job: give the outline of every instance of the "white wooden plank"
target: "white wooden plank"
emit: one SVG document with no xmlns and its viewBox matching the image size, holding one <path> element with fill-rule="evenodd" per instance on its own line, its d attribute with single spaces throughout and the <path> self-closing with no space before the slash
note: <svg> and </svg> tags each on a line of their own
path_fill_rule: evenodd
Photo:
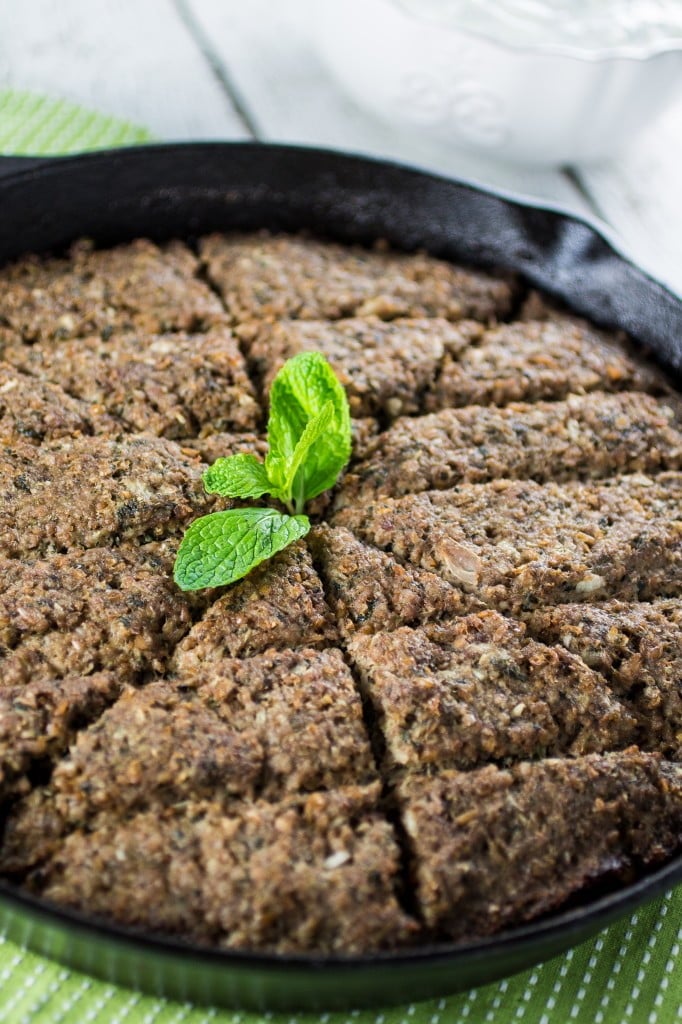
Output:
<svg viewBox="0 0 682 1024">
<path fill-rule="evenodd" d="M 355 105 L 342 90 L 317 55 L 311 26 L 315 0 L 293 0 L 276 4 L 266 0 L 180 0 L 189 20 L 194 20 L 205 47 L 210 48 L 239 93 L 243 106 L 248 110 L 259 138 L 333 147 L 400 160 L 441 173 L 476 181 L 485 185 L 569 207 L 577 212 L 592 212 L 577 188 L 559 171 L 522 168 L 518 166 L 488 161 L 392 128 Z"/>
<path fill-rule="evenodd" d="M 582 170 L 579 174 L 581 183 L 603 218 L 614 227 L 621 247 L 638 263 L 682 296 L 682 143 L 682 94 L 679 99 L 618 159 L 608 165 Z"/>
<path fill-rule="evenodd" d="M 243 138 L 249 135 L 225 91 L 170 0 L 31 0 L 31 2 L 3 3 L 0 33 L 0 85 L 60 96 L 148 127 L 158 138 L 177 140 L 186 139 Z"/>
</svg>

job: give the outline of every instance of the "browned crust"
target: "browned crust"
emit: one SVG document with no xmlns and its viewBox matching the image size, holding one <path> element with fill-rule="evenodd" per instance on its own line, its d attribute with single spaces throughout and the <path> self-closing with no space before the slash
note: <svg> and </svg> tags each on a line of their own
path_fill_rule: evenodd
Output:
<svg viewBox="0 0 682 1024">
<path fill-rule="evenodd" d="M 105 709 L 119 694 L 121 687 L 120 679 L 113 673 L 102 672 L 87 676 L 70 676 L 63 679 L 31 682 L 23 686 L 3 686 L 0 690 L 0 797 L 4 799 L 19 792 L 27 792 L 31 786 L 25 775 L 34 764 L 51 760 L 64 752 L 76 732 Z"/>
<path fill-rule="evenodd" d="M 35 341 L 56 341 L 97 334 L 107 339 L 111 334 L 134 330 L 155 333 L 171 330 L 198 330 L 224 320 L 224 312 L 218 300 L 208 287 L 196 277 L 197 261 L 188 248 L 179 241 L 160 247 L 147 240 L 140 239 L 108 250 L 96 250 L 87 242 L 75 243 L 66 259 L 43 259 L 33 256 L 25 257 L 0 270 L 0 342 Z"/>
<path fill-rule="evenodd" d="M 210 465 L 219 458 L 242 453 L 253 454 L 262 460 L 267 452 L 267 442 L 264 437 L 252 433 L 238 434 L 230 432 L 215 432 L 211 431 L 197 438 L 183 440 L 181 444 L 183 453 L 189 454 L 196 452 L 204 463 Z"/>
<path fill-rule="evenodd" d="M 568 605 L 535 611 L 528 620 L 529 631 L 546 642 L 558 643 L 579 657 L 594 670 L 600 672 L 637 720 L 636 742 L 643 748 L 661 750 L 669 759 L 682 761 L 682 600 L 671 599 L 649 603 L 609 602 L 600 606 Z"/>
<path fill-rule="evenodd" d="M 96 722 L 80 732 L 67 757 L 58 764 L 45 791 L 65 828 L 84 827 L 91 831 L 99 821 L 149 809 L 175 806 L 191 799 L 209 799 L 228 809 L 237 803 L 261 797 L 274 802 L 288 795 L 374 781 L 376 773 L 363 721 L 361 702 L 340 651 L 331 649 L 321 652 L 305 649 L 299 652 L 270 653 L 245 660 L 226 660 L 198 675 L 153 681 L 141 689 L 129 688 Z"/>
<path fill-rule="evenodd" d="M 682 549 L 681 538 L 682 474 L 670 472 L 654 477 L 636 475 L 619 477 L 600 483 L 539 484 L 504 480 L 374 502 L 364 508 L 347 507 L 335 516 L 333 523 L 351 528 L 362 539 L 388 551 L 402 561 L 435 572 L 487 606 L 520 615 L 542 605 L 618 598 L 633 600 L 678 595 L 682 589 Z"/>
<path fill-rule="evenodd" d="M 298 542 L 260 566 L 243 579 L 225 590 L 177 648 L 173 662 L 179 672 L 200 671 L 207 665 L 232 657 L 247 657 L 266 650 L 333 645 L 337 636 L 330 610 L 326 603 L 322 586 L 304 542 Z"/>
<path fill-rule="evenodd" d="M 38 447 L 17 444 L 0 452 L 0 554 L 18 558 L 114 544 L 134 540 L 149 540 L 181 532 L 184 523 L 210 509 L 200 481 L 202 467 L 198 458 L 185 455 L 175 443 L 143 435 L 128 437 L 69 437 Z"/>
<path fill-rule="evenodd" d="M 127 923 L 217 942 L 224 946 L 281 952 L 356 952 L 389 947 L 412 938 L 418 927 L 399 907 L 393 892 L 398 866 L 398 853 L 391 828 L 376 808 L 378 787 L 352 787 L 280 803 L 247 805 L 228 817 L 216 805 L 195 803 L 159 814 L 141 814 L 126 822 L 110 822 L 92 833 L 74 832 L 44 866 L 34 872 L 29 885 L 49 898 Z M 147 895 L 143 901 L 135 896 L 142 890 Z"/>
<path fill-rule="evenodd" d="M 362 543 L 349 530 L 322 525 L 314 529 L 307 539 L 324 585 L 326 597 L 333 611 L 342 634 L 347 638 L 356 633 L 373 633 L 389 631 L 403 625 L 414 625 L 436 619 L 458 615 L 470 610 L 472 603 L 469 597 L 437 575 L 410 565 L 404 566 L 385 553 Z"/>
<path fill-rule="evenodd" d="M 504 408 L 473 406 L 463 409 L 450 409 L 414 419 L 402 417 L 376 440 L 369 457 L 353 467 L 344 479 L 335 507 L 434 489 L 447 489 L 463 482 L 475 483 L 504 478 L 562 481 L 580 477 L 597 478 L 616 473 L 651 472 L 679 469 L 682 465 L 682 433 L 675 422 L 675 411 L 663 402 L 642 393 L 629 392 L 615 395 L 600 393 L 570 397 L 564 401 L 509 405 Z"/>
<path fill-rule="evenodd" d="M 45 441 L 82 434 L 111 433 L 119 430 L 119 424 L 99 406 L 76 399 L 65 393 L 62 388 L 52 383 L 39 381 L 6 363 L 0 363 L 0 442 L 3 446 L 21 444 L 38 445 Z"/>
<path fill-rule="evenodd" d="M 276 374 L 286 361 L 302 351 L 320 351 L 327 359 L 346 390 L 352 416 L 382 416 L 390 418 L 422 411 L 425 393 L 433 386 L 445 352 L 449 350 L 458 351 L 467 344 L 467 338 L 458 327 L 441 318 L 401 319 L 386 322 L 374 317 L 339 320 L 335 322 L 294 320 L 263 325 L 249 350 L 249 358 L 263 382 L 264 392 L 268 391 Z"/>
<path fill-rule="evenodd" d="M 616 748 L 633 740 L 635 721 L 618 700 L 614 698 L 602 678 L 564 650 L 529 641 L 522 626 L 490 611 L 446 623 L 353 639 L 348 649 L 360 672 L 367 695 L 374 705 L 386 750 L 385 764 L 389 771 L 408 769 L 412 771 L 475 767 L 489 761 L 506 762 L 563 753 L 577 755 Z"/>
<path fill-rule="evenodd" d="M 229 328 L 221 327 L 196 336 L 183 333 L 155 335 L 136 334 L 114 335 L 107 342 L 96 336 L 60 343 L 7 346 L 4 355 L 7 361 L 41 380 L 58 384 L 70 395 L 105 410 L 128 432 L 144 431 L 168 438 L 192 437 L 207 426 L 213 431 L 249 431 L 259 426 L 260 413 L 241 353 Z"/>
<path fill-rule="evenodd" d="M 488 331 L 477 345 L 466 348 L 458 355 L 446 355 L 439 380 L 427 400 L 427 408 L 434 410 L 452 406 L 481 405 L 505 405 L 512 402 L 563 398 L 572 393 L 580 394 L 601 391 L 637 390 L 660 394 L 670 391 L 660 370 L 627 352 L 619 338 L 596 329 L 574 318 L 557 316 L 549 320 L 533 320 L 499 325 Z"/>
<path fill-rule="evenodd" d="M 629 877 L 639 865 L 655 863 L 672 854 L 682 839 L 682 768 L 633 749 L 625 752 L 520 764 L 504 771 L 492 765 L 475 772 L 445 772 L 436 777 L 412 776 L 400 785 L 400 800 L 415 859 L 414 870 L 420 908 L 427 924 L 439 935 L 458 940 L 484 936 L 554 909 L 575 893 L 603 881 Z"/>
<path fill-rule="evenodd" d="M 163 671 L 174 647 L 191 626 L 192 600 L 176 588 L 171 579 L 172 557 L 155 543 L 138 549 L 97 549 L 30 562 L 0 559 L 0 680 L 3 688 L 26 685 L 32 681 L 93 673 L 102 669 L 114 671 L 124 680 L 144 671 Z"/>
<path fill-rule="evenodd" d="M 505 315 L 510 309 L 514 289 L 510 282 L 481 272 L 458 267 L 422 254 L 407 255 L 382 248 L 372 250 L 292 236 L 272 236 L 264 233 L 239 236 L 210 235 L 200 242 L 200 253 L 210 278 L 220 292 L 228 312 L 234 321 L 244 323 L 273 318 L 318 319 L 337 319 L 354 316 L 377 316 L 383 319 L 401 317 L 440 316 L 453 320 L 470 317 L 486 321 Z"/>
</svg>

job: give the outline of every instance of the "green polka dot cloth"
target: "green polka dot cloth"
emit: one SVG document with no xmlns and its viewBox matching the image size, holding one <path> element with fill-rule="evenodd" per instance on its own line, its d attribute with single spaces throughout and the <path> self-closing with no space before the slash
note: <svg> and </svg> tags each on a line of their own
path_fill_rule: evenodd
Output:
<svg viewBox="0 0 682 1024">
<path fill-rule="evenodd" d="M 350 1013 L 261 1015 L 195 1006 L 159 999 L 101 982 L 32 953 L 0 937 L 0 1024 L 241 1024 L 367 1024 L 682 1024 L 682 887 L 564 955 L 509 979 L 445 999 L 376 1011 L 354 1011 Z M 31 94 L 0 90 L 0 153 L 44 155 L 73 152 L 140 143 L 151 139 L 145 129 L 59 101 Z"/>
</svg>

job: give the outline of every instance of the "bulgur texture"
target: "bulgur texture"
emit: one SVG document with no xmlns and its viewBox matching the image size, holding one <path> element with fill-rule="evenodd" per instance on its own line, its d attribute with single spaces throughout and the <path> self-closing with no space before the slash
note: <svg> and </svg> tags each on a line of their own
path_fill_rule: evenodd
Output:
<svg viewBox="0 0 682 1024">
<path fill-rule="evenodd" d="M 501 324 L 485 333 L 478 344 L 464 349 L 457 355 L 446 355 L 438 381 L 428 397 L 426 405 L 429 410 L 470 405 L 504 405 L 514 402 L 566 398 L 570 393 L 581 394 L 597 391 L 639 390 L 664 395 L 670 391 L 660 370 L 628 353 L 619 339 L 572 318 L 558 317 L 554 319 Z"/>
<path fill-rule="evenodd" d="M 576 892 L 609 880 L 631 878 L 636 868 L 662 860 L 677 848 L 682 838 L 682 766 L 661 761 L 659 756 L 633 750 L 571 759 L 548 759 L 502 769 L 491 765 L 474 772 L 448 771 L 434 777 L 413 775 L 404 780 L 399 790 L 405 826 L 411 841 L 417 897 L 425 922 L 435 933 L 458 941 L 487 935 L 554 909 Z"/>
<path fill-rule="evenodd" d="M 267 442 L 263 436 L 251 433 L 210 432 L 191 439 L 185 439 L 181 443 L 183 453 L 188 454 L 196 452 L 204 463 L 210 465 L 219 458 L 241 453 L 252 454 L 262 460 L 267 452 Z"/>
<path fill-rule="evenodd" d="M 561 648 L 547 646 L 526 638 L 524 627 L 491 611 L 443 623 L 353 639 L 348 649 L 360 672 L 367 695 L 373 701 L 386 751 L 385 759 L 388 769 L 432 770 L 446 768 L 472 768 L 489 761 L 505 762 L 562 753 L 577 755 L 625 746 L 633 739 L 635 720 L 612 694 L 600 676 Z"/>
<path fill-rule="evenodd" d="M 86 435 L 115 432 L 118 428 L 117 422 L 107 415 L 100 406 L 78 400 L 65 393 L 61 387 L 52 383 L 38 381 L 7 363 L 0 362 L 0 442 L 4 447 L 19 444 L 39 445 L 44 441 L 81 434 Z"/>
<path fill-rule="evenodd" d="M 402 317 L 438 316 L 453 320 L 470 317 L 488 322 L 510 311 L 514 288 L 513 282 L 483 272 L 461 268 L 423 254 L 406 255 L 383 248 L 367 249 L 291 236 L 273 236 L 261 233 L 241 236 L 210 235 L 200 242 L 200 253 L 210 278 L 219 290 L 231 319 L 239 323 L 275 318 L 329 320 L 358 316 L 377 316 L 383 319 Z"/>
<path fill-rule="evenodd" d="M 403 625 L 413 625 L 439 618 L 455 616 L 472 609 L 471 598 L 435 574 L 410 565 L 404 566 L 385 553 L 361 542 L 349 530 L 322 525 L 314 529 L 307 539 L 323 582 L 326 596 L 342 633 L 346 638 L 356 633 L 372 633 L 388 631 Z"/>
<path fill-rule="evenodd" d="M 0 452 L 0 554 L 17 558 L 116 544 L 127 541 L 156 539 L 168 534 L 180 535 L 184 524 L 210 508 L 201 483 L 202 464 L 198 458 L 185 455 L 174 442 L 143 435 L 119 438 L 74 436 L 36 447 L 18 443 Z"/>
<path fill-rule="evenodd" d="M 255 802 L 227 815 L 218 804 L 195 802 L 166 809 L 159 814 L 141 813 L 129 819 L 108 821 L 92 832 L 75 831 L 28 878 L 29 887 L 51 899 L 125 922 L 231 947 L 278 952 L 354 952 L 385 948 L 407 941 L 419 930 L 417 924 L 399 907 L 393 891 L 399 869 L 397 848 L 392 830 L 377 808 L 378 786 L 355 786 L 273 804 Z"/>
<path fill-rule="evenodd" d="M 260 413 L 239 347 L 229 328 L 221 327 L 196 335 L 182 333 L 154 335 L 139 332 L 113 336 L 105 341 L 100 336 L 66 341 L 58 345 L 49 342 L 32 345 L 6 346 L 4 356 L 7 361 L 41 380 L 58 384 L 70 395 L 105 410 L 128 432 L 146 432 L 169 438 L 193 437 L 207 425 L 212 431 L 247 431 L 258 427 Z"/>
<path fill-rule="evenodd" d="M 65 758 L 57 764 L 46 790 L 65 830 L 81 827 L 91 828 L 108 817 L 124 817 L 133 812 L 173 806 L 191 799 L 209 799 L 227 809 L 239 802 L 261 798 L 276 802 L 287 795 L 373 781 L 376 774 L 363 721 L 361 702 L 341 653 L 332 649 L 322 652 L 305 650 L 270 653 L 245 660 L 227 660 L 197 676 L 157 680 L 139 688 L 129 687 L 97 721 L 81 731 Z"/>
<path fill-rule="evenodd" d="M 390 552 L 401 561 L 435 572 L 487 606 L 521 615 L 539 606 L 616 597 L 633 601 L 680 594 L 682 588 L 682 473 L 670 472 L 656 476 L 628 475 L 601 482 L 555 484 L 501 480 L 486 484 L 467 484 L 445 491 L 433 491 L 344 509 L 334 517 L 335 524 L 349 527 L 364 540 Z"/>
<path fill-rule="evenodd" d="M 482 482 L 500 478 L 534 479 L 538 481 L 604 477 L 616 473 L 680 469 L 682 465 L 682 432 L 675 421 L 676 413 L 670 406 L 647 394 L 628 392 L 614 395 L 598 392 L 588 395 L 576 395 L 562 401 L 514 404 L 502 408 L 474 406 L 447 410 L 417 418 L 400 418 L 375 441 L 369 458 L 355 465 L 345 477 L 335 506 L 437 489 L 446 489 L 462 482 Z"/>
<path fill-rule="evenodd" d="M 30 783 L 25 774 L 37 763 L 42 764 L 64 753 L 77 730 L 101 713 L 119 695 L 121 684 L 118 675 L 108 672 L 100 672 L 87 676 L 71 676 L 61 679 L 51 679 L 14 686 L 3 686 L 0 690 L 0 799 L 30 790 Z"/>
<path fill-rule="evenodd" d="M 598 329 L 504 276 L 462 268 L 430 256 L 258 233 L 202 238 L 197 257 L 185 244 L 137 241 L 104 251 L 80 241 L 65 256 L 26 257 L 0 270 L 0 877 L 41 897 L 120 923 L 218 948 L 284 953 L 359 954 L 440 940 L 471 941 L 636 878 L 682 849 L 682 400 L 663 375 L 623 336 Z M 204 492 L 206 465 L 241 452 L 265 458 L 268 389 L 286 359 L 311 349 L 325 354 L 346 389 L 352 414 L 353 453 L 339 484 L 307 504 L 311 532 L 231 586 L 185 593 L 173 582 L 173 566 L 185 527 L 204 513 L 235 507 L 235 501 Z"/>
<path fill-rule="evenodd" d="M 280 799 L 290 793 L 332 789 L 347 785 L 374 781 L 377 775 L 363 719 L 362 705 L 351 673 L 340 650 L 331 647 L 323 651 L 304 648 L 277 652 L 271 651 L 246 659 L 229 659 L 209 665 L 202 671 L 176 680 L 174 685 L 195 687 L 199 698 L 215 714 L 241 732 L 255 734 L 264 750 L 258 782 L 258 795 L 270 800 Z"/>
<path fill-rule="evenodd" d="M 137 330 L 152 333 L 174 330 L 199 330 L 226 319 L 221 304 L 209 288 L 196 277 L 197 261 L 188 248 L 178 241 L 160 247 L 147 240 L 141 239 L 107 250 L 96 250 L 87 242 L 75 243 L 67 258 L 44 258 L 27 256 L 0 270 L 0 343 L 57 341 L 97 334 L 106 339 L 113 333 Z"/>
<path fill-rule="evenodd" d="M 131 679 L 141 672 L 164 670 L 172 650 L 192 624 L 192 599 L 180 592 L 172 582 L 172 558 L 162 546 L 150 544 L 140 548 L 103 548 L 23 562 L 0 558 L 0 690 L 27 685 L 33 681 L 89 674 L 102 670 L 114 671 L 122 679 Z"/>
<path fill-rule="evenodd" d="M 608 684 L 638 721 L 636 740 L 641 747 L 661 751 L 672 760 L 682 761 L 682 604 L 678 598 L 648 603 L 607 602 L 601 605 L 567 605 L 535 611 L 528 620 L 528 629 L 543 641 L 560 644 L 604 676 Z"/>
<path fill-rule="evenodd" d="M 398 416 L 422 411 L 425 393 L 433 386 L 445 352 L 449 350 L 458 351 L 466 345 L 466 339 L 456 326 L 442 319 L 400 319 L 386 322 L 375 317 L 343 319 L 336 322 L 293 320 L 264 325 L 249 350 L 249 358 L 263 382 L 264 392 L 268 392 L 274 378 L 285 362 L 302 351 L 319 351 L 326 357 L 346 390 L 352 416 L 380 416 L 392 419 Z"/>
<path fill-rule="evenodd" d="M 200 671 L 205 665 L 220 661 L 227 657 L 247 657 L 271 648 L 278 649 L 327 646 L 335 642 L 337 633 L 330 610 L 325 601 L 322 584 L 313 566 L 311 557 L 304 542 L 299 541 L 252 571 L 248 576 L 222 591 L 220 596 L 177 648 L 174 659 L 175 668 L 180 672 Z"/>
</svg>

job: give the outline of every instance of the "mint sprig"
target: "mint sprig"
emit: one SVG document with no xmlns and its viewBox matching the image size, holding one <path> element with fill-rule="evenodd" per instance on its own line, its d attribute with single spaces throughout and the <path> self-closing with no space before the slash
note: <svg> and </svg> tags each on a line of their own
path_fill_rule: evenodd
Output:
<svg viewBox="0 0 682 1024">
<path fill-rule="evenodd" d="M 203 475 L 206 492 L 230 498 L 256 498 L 268 494 L 288 508 L 288 516 L 271 508 L 245 508 L 213 513 L 195 520 L 186 531 L 178 551 L 174 568 L 174 579 L 182 590 L 194 590 L 228 584 L 246 576 L 254 567 L 306 534 L 310 528 L 310 521 L 303 511 L 305 504 L 335 484 L 351 454 L 351 419 L 345 392 L 325 358 L 317 352 L 305 352 L 289 360 L 274 378 L 270 393 L 270 410 L 267 430 L 268 452 L 263 462 L 249 453 L 218 459 Z"/>
</svg>

